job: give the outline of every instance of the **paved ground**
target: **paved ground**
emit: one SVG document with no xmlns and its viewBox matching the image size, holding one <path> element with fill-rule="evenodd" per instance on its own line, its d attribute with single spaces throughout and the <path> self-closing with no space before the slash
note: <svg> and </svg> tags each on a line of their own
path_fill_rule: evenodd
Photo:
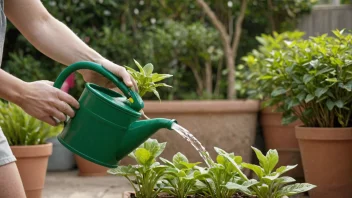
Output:
<svg viewBox="0 0 352 198">
<path fill-rule="evenodd" d="M 77 171 L 72 171 L 68 172 L 48 172 L 42 198 L 122 198 L 122 194 L 124 191 L 131 190 L 128 182 L 125 178 L 121 177 L 111 176 L 112 175 L 97 177 L 83 177 L 77 176 Z"/>
</svg>

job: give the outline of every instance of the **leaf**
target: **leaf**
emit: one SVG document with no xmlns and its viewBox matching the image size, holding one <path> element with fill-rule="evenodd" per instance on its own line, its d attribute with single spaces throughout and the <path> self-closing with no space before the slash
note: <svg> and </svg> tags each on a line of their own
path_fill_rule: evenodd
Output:
<svg viewBox="0 0 352 198">
<path fill-rule="evenodd" d="M 180 152 L 176 153 L 173 157 L 173 163 L 177 168 L 181 169 L 183 168 L 183 164 L 182 166 L 181 162 L 185 162 L 188 163 L 188 159 L 181 153 Z"/>
<path fill-rule="evenodd" d="M 145 75 L 145 72 L 143 68 L 138 62 L 138 60 L 137 62 L 134 58 L 134 61 L 137 66 L 142 74 Z"/>
<path fill-rule="evenodd" d="M 310 74 L 306 74 L 303 76 L 303 80 L 305 84 L 306 84 L 313 79 L 313 76 L 309 75 Z"/>
<path fill-rule="evenodd" d="M 155 97 L 156 95 L 159 100 L 160 102 L 160 99 L 161 101 L 160 96 L 157 90 L 155 88 L 153 89 L 152 90 L 155 95 Z"/>
<path fill-rule="evenodd" d="M 330 111 L 334 108 L 335 104 L 332 100 L 330 100 L 330 99 L 326 101 L 326 104 L 328 108 Z"/>
<path fill-rule="evenodd" d="M 267 159 L 262 153 L 260 150 L 252 146 L 251 147 L 254 151 L 259 161 L 260 165 L 264 170 L 266 173 L 267 171 L 265 170 L 268 170 L 268 163 Z"/>
<path fill-rule="evenodd" d="M 316 97 L 310 94 L 308 94 L 305 99 L 306 104 L 307 103 L 314 99 Z"/>
<path fill-rule="evenodd" d="M 279 160 L 279 158 L 278 153 L 276 149 L 269 149 L 269 150 L 266 155 L 267 160 L 268 164 L 268 170 L 267 170 L 269 173 L 274 169 L 277 164 Z"/>
<path fill-rule="evenodd" d="M 331 82 L 335 82 L 333 83 L 338 82 L 337 78 L 327 78 L 329 79 L 325 79 L 325 81 Z"/>
<path fill-rule="evenodd" d="M 107 172 L 110 174 L 115 175 L 128 176 L 132 175 L 136 175 L 136 168 L 135 168 L 130 165 L 126 166 L 118 166 L 117 168 L 109 169 Z"/>
<path fill-rule="evenodd" d="M 297 194 L 308 191 L 316 187 L 316 186 L 311 184 L 305 183 L 298 183 L 294 184 L 285 186 L 282 188 L 277 192 L 278 196 L 277 197 L 287 196 L 291 196 Z"/>
<path fill-rule="evenodd" d="M 326 73 L 334 70 L 334 68 L 327 67 L 323 69 L 318 71 L 315 75 L 315 76 L 319 76 L 318 75 Z"/>
<path fill-rule="evenodd" d="M 302 92 L 297 95 L 297 100 L 298 98 L 299 102 L 302 102 L 306 97 L 306 93 Z"/>
<path fill-rule="evenodd" d="M 165 83 L 158 83 L 154 85 L 156 86 L 154 87 L 173 87 L 169 85 L 168 85 Z"/>
<path fill-rule="evenodd" d="M 260 182 L 254 179 L 250 179 L 250 180 L 243 182 L 243 184 L 242 185 L 248 188 L 259 183 Z"/>
<path fill-rule="evenodd" d="M 146 165 L 150 160 L 152 157 L 152 155 L 147 149 L 143 148 L 137 148 L 135 152 L 135 155 L 138 163 L 142 165 Z"/>
<path fill-rule="evenodd" d="M 241 192 L 246 194 L 247 195 L 252 195 L 251 191 L 245 186 L 237 184 L 238 183 L 228 182 L 225 186 L 227 189 L 232 190 L 236 190 L 241 191 Z"/>
<path fill-rule="evenodd" d="M 158 82 L 167 78 L 169 78 L 173 76 L 174 75 L 168 74 L 161 74 L 156 73 L 152 74 L 152 82 Z"/>
<path fill-rule="evenodd" d="M 344 104 L 345 103 L 341 100 L 337 100 L 335 103 L 335 105 L 339 108 L 343 108 Z"/>
<path fill-rule="evenodd" d="M 277 178 L 276 180 L 273 180 L 277 183 L 283 185 L 281 184 L 286 184 L 291 183 L 296 181 L 294 178 L 286 176 L 282 176 L 284 177 Z"/>
<path fill-rule="evenodd" d="M 167 165 L 171 167 L 175 167 L 173 163 L 168 160 L 164 158 L 160 157 L 159 159 Z"/>
<path fill-rule="evenodd" d="M 297 167 L 297 165 L 290 165 L 288 166 L 282 166 L 276 169 L 276 172 L 280 174 L 280 175 L 285 173 Z"/>
<path fill-rule="evenodd" d="M 151 63 L 147 63 L 149 64 L 146 64 L 143 68 L 145 75 L 147 76 L 151 75 L 154 69 L 153 65 Z"/>
<path fill-rule="evenodd" d="M 294 115 L 288 114 L 290 115 L 287 115 L 283 116 L 282 120 L 282 124 L 284 125 L 288 125 L 288 124 L 292 123 L 298 119 L 298 117 Z"/>
<path fill-rule="evenodd" d="M 325 93 L 328 91 L 328 88 L 326 87 L 322 88 L 317 88 L 315 91 L 315 96 L 319 98 Z"/>
<path fill-rule="evenodd" d="M 263 169 L 260 166 L 252 164 L 246 163 L 242 163 L 241 165 L 245 168 L 252 170 L 258 177 L 260 180 L 263 177 L 264 173 Z"/>
<path fill-rule="evenodd" d="M 275 97 L 283 94 L 287 92 L 284 88 L 280 87 L 276 89 L 271 93 L 272 98 L 273 97 Z"/>
</svg>

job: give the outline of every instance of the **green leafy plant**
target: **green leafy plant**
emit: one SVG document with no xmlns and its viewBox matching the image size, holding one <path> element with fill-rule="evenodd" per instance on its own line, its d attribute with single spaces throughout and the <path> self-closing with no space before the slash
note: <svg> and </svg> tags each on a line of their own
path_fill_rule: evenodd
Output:
<svg viewBox="0 0 352 198">
<path fill-rule="evenodd" d="M 238 93 L 241 98 L 249 98 L 253 99 L 266 100 L 271 97 L 272 91 L 276 88 L 276 84 L 271 84 L 273 83 L 264 80 L 271 77 L 268 74 L 271 61 L 272 53 L 275 51 L 284 51 L 288 49 L 287 43 L 298 40 L 301 40 L 305 33 L 300 31 L 291 31 L 293 32 L 288 32 L 278 33 L 274 31 L 272 35 L 266 34 L 262 34 L 261 36 L 257 36 L 256 39 L 260 44 L 257 49 L 254 49 L 249 53 L 241 58 L 243 63 L 238 65 L 238 71 L 236 74 L 237 81 L 236 88 Z"/>
<path fill-rule="evenodd" d="M 279 156 L 277 150 L 270 149 L 265 155 L 259 150 L 253 147 L 252 147 L 260 163 L 260 166 L 247 163 L 240 164 L 245 168 L 252 170 L 257 176 L 258 180 L 252 179 L 245 182 L 239 187 L 238 183 L 229 182 L 225 185 L 229 189 L 234 189 L 239 190 L 248 195 L 254 195 L 260 198 L 281 198 L 285 196 L 290 196 L 298 194 L 304 192 L 309 191 L 317 186 L 311 184 L 305 183 L 298 183 L 286 185 L 296 181 L 291 177 L 281 175 L 295 168 L 298 165 L 288 166 L 282 166 L 273 171 L 279 160 Z"/>
<path fill-rule="evenodd" d="M 159 182 L 162 176 L 164 176 L 166 169 L 169 167 L 161 164 L 155 160 L 163 151 L 165 149 L 166 143 L 160 143 L 154 139 L 149 139 L 128 155 L 137 161 L 137 165 L 133 166 L 132 165 L 124 166 L 120 166 L 114 169 L 109 169 L 108 172 L 109 174 L 123 176 L 128 179 L 131 185 L 134 189 L 137 198 L 156 198 L 161 190 L 160 188 L 156 188 L 157 183 Z"/>
<path fill-rule="evenodd" d="M 216 197 L 229 198 L 233 196 L 239 189 L 230 189 L 225 186 L 228 182 L 233 182 L 240 183 L 246 180 L 248 178 L 241 172 L 241 168 L 242 156 L 235 156 L 234 153 L 228 153 L 223 150 L 219 148 L 215 147 L 215 149 L 218 154 L 216 159 L 217 163 L 213 164 L 209 169 L 201 168 L 203 167 L 196 167 L 202 173 L 202 177 L 199 178 L 196 184 L 197 190 L 199 194 L 203 194 L 209 197 Z"/>
<path fill-rule="evenodd" d="M 35 145 L 47 143 L 46 142 L 47 139 L 55 136 L 63 130 L 63 126 L 61 125 L 54 127 L 33 117 L 26 113 L 23 109 L 16 105 L 11 103 L 7 102 L 0 101 L 0 126 L 10 145 Z"/>
<path fill-rule="evenodd" d="M 162 192 L 165 192 L 176 197 L 181 198 L 187 198 L 187 196 L 195 194 L 194 187 L 197 177 L 201 176 L 200 172 L 194 168 L 197 165 L 201 162 L 193 163 L 189 163 L 189 162 L 186 156 L 179 152 L 173 156 L 172 162 L 168 161 L 168 160 L 161 157 L 160 160 L 165 163 L 168 167 L 165 177 L 161 181 L 160 187 Z"/>
<path fill-rule="evenodd" d="M 273 50 L 267 60 L 271 63 L 267 65 L 267 71 L 258 84 L 264 85 L 265 84 L 275 87 L 270 94 L 270 98 L 265 105 L 268 106 L 277 106 L 277 111 L 283 112 L 284 116 L 282 122 L 288 124 L 299 119 L 308 127 L 352 127 L 351 117 L 352 99 L 351 95 L 352 85 L 352 72 L 351 68 L 352 62 L 352 34 L 344 34 L 344 30 L 334 30 L 334 36 L 327 36 L 327 34 L 315 37 L 311 37 L 306 40 L 296 40 L 286 44 L 285 50 Z"/>
<path fill-rule="evenodd" d="M 158 87 L 171 87 L 171 86 L 164 83 L 156 83 L 167 78 L 169 78 L 173 76 L 169 74 L 163 74 L 153 73 L 154 67 L 151 63 L 146 64 L 143 68 L 135 59 L 134 61 L 137 66 L 139 70 L 138 72 L 134 69 L 130 67 L 126 66 L 127 70 L 136 81 L 138 86 L 139 92 L 138 92 L 141 97 L 143 97 L 146 93 L 151 92 L 153 92 L 158 98 L 160 100 L 159 92 L 157 90 Z"/>
<path fill-rule="evenodd" d="M 302 183 L 288 184 L 296 182 L 293 178 L 281 175 L 293 169 L 297 166 L 282 166 L 274 170 L 278 162 L 279 158 L 278 154 L 276 150 L 269 150 L 265 156 L 257 149 L 252 147 L 260 163 L 260 166 L 243 162 L 241 156 L 237 156 L 232 153 L 228 153 L 220 148 L 214 147 L 218 155 L 216 161 L 209 167 L 201 167 L 199 162 L 193 163 L 189 162 L 186 156 L 181 153 L 174 154 L 172 161 L 159 157 L 166 147 L 166 143 L 160 143 L 154 139 L 149 139 L 128 155 L 137 161 L 137 165 L 119 166 L 118 168 L 107 170 L 112 175 L 124 176 L 130 183 L 133 188 L 136 197 L 145 198 L 155 198 L 159 195 L 173 196 L 178 198 L 197 197 L 209 198 L 213 197 L 230 198 L 237 197 L 280 198 L 293 195 L 312 190 L 315 186 L 307 183 Z M 250 179 L 243 173 L 242 169 L 248 169 L 253 171 L 257 175 L 257 179 Z M 157 162 L 158 156 L 164 165 Z"/>
</svg>

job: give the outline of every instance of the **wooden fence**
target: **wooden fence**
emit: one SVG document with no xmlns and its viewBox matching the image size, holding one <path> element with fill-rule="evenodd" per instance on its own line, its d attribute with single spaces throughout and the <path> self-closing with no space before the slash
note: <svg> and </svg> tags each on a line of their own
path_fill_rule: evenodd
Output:
<svg viewBox="0 0 352 198">
<path fill-rule="evenodd" d="M 315 36 L 327 33 L 330 35 L 332 30 L 345 28 L 347 30 L 352 30 L 352 5 L 320 5 L 314 7 L 311 13 L 302 17 L 299 22 L 297 29 L 306 32 L 305 38 L 311 36 Z"/>
</svg>

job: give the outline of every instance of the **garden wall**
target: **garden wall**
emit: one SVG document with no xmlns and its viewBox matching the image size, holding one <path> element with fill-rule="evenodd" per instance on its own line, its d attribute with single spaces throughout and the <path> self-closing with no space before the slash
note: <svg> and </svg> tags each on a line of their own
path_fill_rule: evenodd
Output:
<svg viewBox="0 0 352 198">
<path fill-rule="evenodd" d="M 352 5 L 321 5 L 317 6 L 314 6 L 312 12 L 308 15 L 303 16 L 300 20 L 297 28 L 302 31 L 306 32 L 305 38 L 312 36 L 320 35 L 326 33 L 330 35 L 332 30 L 346 28 L 344 29 L 348 30 L 352 29 Z"/>
</svg>

